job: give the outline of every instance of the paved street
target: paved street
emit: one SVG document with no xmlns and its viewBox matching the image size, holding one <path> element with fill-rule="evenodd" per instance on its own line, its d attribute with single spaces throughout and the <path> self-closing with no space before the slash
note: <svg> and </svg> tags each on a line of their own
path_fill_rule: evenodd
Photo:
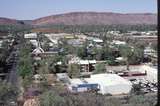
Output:
<svg viewBox="0 0 160 106">
<path fill-rule="evenodd" d="M 18 54 L 19 51 L 17 50 L 17 46 L 14 46 L 14 48 L 12 52 L 11 52 L 8 60 L 8 64 L 11 64 L 13 66 L 9 69 L 9 73 L 7 77 L 7 82 L 12 84 L 14 86 L 18 87 L 19 86 L 18 83 L 19 85 L 18 77 L 17 68 Z"/>
</svg>

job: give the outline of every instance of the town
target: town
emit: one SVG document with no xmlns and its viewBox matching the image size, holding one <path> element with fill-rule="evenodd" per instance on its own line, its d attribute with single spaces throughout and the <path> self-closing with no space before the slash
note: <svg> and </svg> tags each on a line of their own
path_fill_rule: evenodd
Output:
<svg viewBox="0 0 160 106">
<path fill-rule="evenodd" d="M 0 32 L 0 49 L 1 55 L 0 77 L 3 82 L 1 84 L 2 86 L 1 91 L 7 89 L 11 90 L 9 95 L 14 95 L 10 102 L 3 97 L 6 91 L 1 95 L 3 99 L 9 102 L 11 106 L 16 106 L 17 102 L 12 101 L 23 101 L 24 106 L 29 106 L 27 102 L 37 102 L 39 98 L 45 103 L 50 103 L 44 100 L 50 95 L 53 99 L 56 106 L 64 106 L 64 102 L 68 106 L 81 106 L 70 103 L 76 100 L 80 105 L 80 101 L 74 98 L 73 94 L 81 99 L 84 103 L 83 96 L 88 96 L 89 99 L 84 98 L 97 106 L 96 102 L 96 98 L 108 97 L 107 100 L 116 101 L 120 101 L 121 104 L 127 104 L 130 99 L 134 95 L 142 95 L 140 96 L 151 98 L 151 100 L 147 100 L 152 104 L 156 104 L 154 99 L 156 98 L 157 92 L 157 47 L 157 31 L 127 31 L 125 32 L 117 30 L 113 30 L 102 32 L 85 32 L 75 31 L 71 33 L 61 32 L 50 30 L 36 28 L 28 31 L 19 32 L 15 34 L 11 32 L 7 33 Z M 5 86 L 5 82 L 8 82 L 12 85 Z M 18 86 L 20 93 L 15 92 Z M 8 88 L 13 85 L 16 87 L 11 89 Z M 100 106 L 106 106 L 105 102 L 104 104 L 100 104 Z M 69 100 L 70 97 L 74 100 Z M 93 102 L 91 99 L 93 96 Z M 119 106 L 114 104 L 113 106 Z"/>
</svg>

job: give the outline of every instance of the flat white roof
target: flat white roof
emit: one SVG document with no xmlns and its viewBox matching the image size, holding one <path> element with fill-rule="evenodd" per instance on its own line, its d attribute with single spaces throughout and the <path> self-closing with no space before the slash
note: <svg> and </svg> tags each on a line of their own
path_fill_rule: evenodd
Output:
<svg viewBox="0 0 160 106">
<path fill-rule="evenodd" d="M 83 64 L 89 64 L 89 61 L 87 60 L 80 60 L 80 62 L 78 63 Z"/>
<path fill-rule="evenodd" d="M 87 84 L 85 83 L 94 84 L 92 83 L 96 84 L 94 83 L 99 84 L 104 86 L 108 86 L 123 85 L 131 85 L 133 84 L 129 81 L 115 74 L 94 74 L 96 75 L 91 75 L 91 77 L 89 78 L 84 78 L 83 80 L 79 78 L 70 79 L 70 81 L 71 85 L 75 85 L 75 86 L 79 84 Z"/>
<path fill-rule="evenodd" d="M 102 84 L 103 86 L 107 85 L 105 86 L 119 85 L 124 84 L 131 85 L 131 82 L 126 80 L 126 79 L 123 78 L 115 74 L 94 74 L 96 75 L 91 75 L 91 78 L 86 78 L 85 80 L 89 83 L 95 83 Z"/>
<path fill-rule="evenodd" d="M 123 44 L 123 45 L 127 43 L 126 42 L 117 40 L 113 40 L 113 42 L 111 43 L 116 44 L 118 45 Z"/>
<path fill-rule="evenodd" d="M 115 59 L 120 61 L 125 59 L 122 57 L 118 57 Z"/>
<path fill-rule="evenodd" d="M 37 33 L 28 33 L 30 34 L 25 34 L 24 37 L 27 38 L 37 38 Z"/>
<path fill-rule="evenodd" d="M 80 60 L 79 63 L 82 64 L 91 64 L 89 63 L 94 64 L 96 63 L 96 60 Z"/>
<path fill-rule="evenodd" d="M 104 41 L 100 39 L 93 39 L 94 42 L 101 43 Z"/>
<path fill-rule="evenodd" d="M 96 63 L 96 60 L 89 60 L 89 63 L 94 64 Z"/>
</svg>

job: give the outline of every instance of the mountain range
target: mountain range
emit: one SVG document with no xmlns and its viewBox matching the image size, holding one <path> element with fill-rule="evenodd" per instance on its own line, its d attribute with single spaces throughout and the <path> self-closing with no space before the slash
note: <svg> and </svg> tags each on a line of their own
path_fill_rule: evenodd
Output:
<svg viewBox="0 0 160 106">
<path fill-rule="evenodd" d="M 153 24 L 157 24 L 157 14 L 151 13 L 130 13 L 124 14 L 120 13 L 104 12 L 70 12 L 72 13 L 68 13 L 53 15 L 44 17 L 32 20 L 20 20 L 5 18 L 0 18 L 0 25 L 34 25 L 38 26 L 49 25 L 85 25 L 116 25 L 121 24 L 128 25 L 145 24 L 149 25 Z"/>
</svg>

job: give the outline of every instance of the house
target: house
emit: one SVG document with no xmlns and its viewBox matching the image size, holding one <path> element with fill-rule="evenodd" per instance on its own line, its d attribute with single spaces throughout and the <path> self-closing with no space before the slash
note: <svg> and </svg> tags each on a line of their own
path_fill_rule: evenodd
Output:
<svg viewBox="0 0 160 106">
<path fill-rule="evenodd" d="M 120 33 L 120 31 L 108 31 L 107 34 L 119 35 Z"/>
<path fill-rule="evenodd" d="M 103 40 L 97 38 L 92 40 L 94 41 L 92 42 L 99 43 L 103 43 Z"/>
<path fill-rule="evenodd" d="M 125 45 L 126 43 L 127 42 L 117 40 L 113 40 L 111 43 L 111 44 L 120 45 Z"/>
<path fill-rule="evenodd" d="M 158 82 L 157 78 L 158 80 L 157 76 L 158 70 L 157 68 L 153 68 L 153 67 L 147 65 L 143 65 L 140 69 L 139 71 L 142 72 L 146 72 L 147 74 L 146 78 L 149 82 L 156 83 Z"/>
<path fill-rule="evenodd" d="M 102 45 L 103 44 L 103 40 L 95 37 L 87 37 L 87 40 L 91 42 L 92 43 L 96 44 L 97 45 Z"/>
<path fill-rule="evenodd" d="M 127 71 L 125 72 L 117 73 L 118 75 L 128 80 L 134 80 L 137 79 L 135 80 L 140 79 L 146 79 L 147 75 L 147 71 L 143 72 L 135 71 Z"/>
<path fill-rule="evenodd" d="M 109 70 L 114 72 L 115 73 L 120 73 L 117 75 L 129 75 L 127 76 L 123 76 L 123 78 L 131 80 L 129 79 L 145 79 L 149 81 L 149 82 L 153 82 L 153 83 L 157 82 L 157 75 L 158 69 L 156 68 L 150 67 L 152 66 L 144 65 L 130 65 L 129 70 L 130 68 L 129 72 L 128 72 L 124 74 L 125 70 L 126 70 L 126 66 L 107 66 L 107 70 L 109 71 Z"/>
<path fill-rule="evenodd" d="M 30 40 L 31 44 L 36 47 L 38 47 L 38 41 L 36 40 Z"/>
<path fill-rule="evenodd" d="M 96 60 L 80 60 L 78 64 L 80 65 L 80 72 L 89 72 L 89 73 L 94 71 L 95 69 Z"/>
<path fill-rule="evenodd" d="M 80 72 L 81 72 L 84 73 L 82 72 L 86 73 L 90 73 L 94 71 L 95 69 L 96 60 L 81 60 L 79 57 L 75 57 L 75 56 L 71 58 L 72 59 L 67 62 L 70 64 L 79 64 L 80 68 Z"/>
<path fill-rule="evenodd" d="M 76 47 L 78 46 L 82 46 L 84 42 L 79 39 L 69 39 L 71 40 L 67 40 L 67 43 L 70 45 L 72 45 Z"/>
<path fill-rule="evenodd" d="M 156 35 L 151 35 L 153 36 L 148 35 L 144 35 L 138 36 L 140 35 L 135 35 L 133 36 L 128 36 L 128 38 L 134 39 L 139 41 L 152 42 L 157 42 L 158 36 Z"/>
<path fill-rule="evenodd" d="M 24 38 L 29 39 L 36 39 L 37 37 L 37 33 L 30 33 L 28 34 L 24 34 Z"/>
<path fill-rule="evenodd" d="M 59 49 L 57 48 L 49 48 L 49 51 L 45 51 L 41 48 L 40 43 L 38 43 L 38 47 L 37 48 L 33 50 L 32 54 L 35 56 L 52 56 L 58 53 L 59 51 Z"/>
<path fill-rule="evenodd" d="M 37 48 L 33 50 L 32 54 L 36 55 L 44 53 L 44 51 L 41 47 L 37 47 Z"/>
<path fill-rule="evenodd" d="M 58 73 L 56 74 L 57 78 L 57 81 L 61 81 L 65 83 L 69 83 L 70 78 L 69 77 L 67 74 L 68 73 Z"/>
<path fill-rule="evenodd" d="M 60 33 L 54 34 L 56 33 L 53 33 L 49 34 L 45 34 L 45 36 L 51 40 L 59 40 L 60 38 L 73 39 L 75 38 L 75 36 L 71 34 L 64 33 Z"/>
<path fill-rule="evenodd" d="M 156 52 L 156 51 L 152 49 L 150 48 L 152 47 L 146 47 L 144 50 L 144 56 L 152 56 L 157 53 Z"/>
</svg>

